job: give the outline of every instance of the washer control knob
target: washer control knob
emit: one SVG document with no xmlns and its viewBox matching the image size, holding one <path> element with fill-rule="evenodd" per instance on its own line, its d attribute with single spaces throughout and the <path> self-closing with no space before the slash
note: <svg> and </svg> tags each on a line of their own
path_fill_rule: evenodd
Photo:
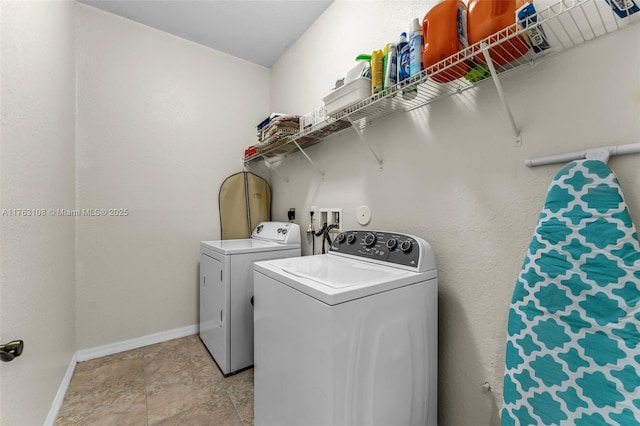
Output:
<svg viewBox="0 0 640 426">
<path fill-rule="evenodd" d="M 387 239 L 386 246 L 389 250 L 393 250 L 397 245 L 397 240 L 393 238 Z"/>
<path fill-rule="evenodd" d="M 404 240 L 400 245 L 400 249 L 401 249 L 403 253 L 407 253 L 411 252 L 412 248 L 412 244 L 411 241 L 407 240 Z"/>
<path fill-rule="evenodd" d="M 375 244 L 376 240 L 376 236 L 373 234 L 369 233 L 364 237 L 363 241 L 366 247 L 371 247 Z"/>
<path fill-rule="evenodd" d="M 262 231 L 263 227 L 263 225 L 259 225 L 256 229 L 256 233 L 260 233 Z"/>
<path fill-rule="evenodd" d="M 336 237 L 336 242 L 340 244 L 344 242 L 345 242 L 345 235 L 342 233 Z"/>
<path fill-rule="evenodd" d="M 350 244 L 350 245 L 355 243 L 356 239 L 356 235 L 354 234 L 349 234 L 347 237 L 347 243 Z"/>
</svg>

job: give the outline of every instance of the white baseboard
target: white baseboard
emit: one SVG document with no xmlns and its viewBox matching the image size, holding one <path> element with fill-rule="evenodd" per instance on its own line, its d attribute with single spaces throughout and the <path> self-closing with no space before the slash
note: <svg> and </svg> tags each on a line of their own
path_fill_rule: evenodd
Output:
<svg viewBox="0 0 640 426">
<path fill-rule="evenodd" d="M 199 326 L 196 324 L 188 326 L 165 331 L 148 335 L 133 339 L 113 343 L 97 347 L 80 350 L 76 353 L 77 357 L 77 362 L 81 362 L 134 349 L 140 348 L 146 346 L 196 334 L 199 332 Z"/>
<path fill-rule="evenodd" d="M 77 363 L 80 362 L 146 346 L 196 334 L 200 331 L 198 324 L 174 329 L 124 341 L 117 342 L 97 347 L 77 351 L 73 356 L 56 394 L 47 416 L 44 422 L 44 426 L 53 426 L 56 420 L 62 405 Z"/>
<path fill-rule="evenodd" d="M 164 342 L 182 337 L 190 336 L 199 332 L 199 326 L 196 324 L 183 327 L 177 328 L 132 339 L 78 351 L 74 354 L 61 382 L 48 414 L 44 422 L 44 426 L 51 426 L 55 423 L 61 408 L 74 371 L 78 362 L 87 361 L 92 359 L 115 354 L 133 349 L 137 349 L 146 346 Z"/>
<path fill-rule="evenodd" d="M 44 426 L 53 426 L 56 420 L 63 403 L 64 398 L 68 389 L 75 367 L 77 363 L 77 352 L 73 355 L 68 367 L 60 385 L 54 399 L 47 416 L 44 422 Z"/>
</svg>

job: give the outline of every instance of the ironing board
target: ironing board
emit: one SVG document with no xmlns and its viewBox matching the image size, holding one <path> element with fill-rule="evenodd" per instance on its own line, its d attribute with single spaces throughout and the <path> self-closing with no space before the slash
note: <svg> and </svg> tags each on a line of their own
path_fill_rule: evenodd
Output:
<svg viewBox="0 0 640 426">
<path fill-rule="evenodd" d="M 560 170 L 553 180 L 514 290 L 508 321 L 502 419 L 502 425 L 640 425 L 640 243 L 616 177 L 605 163 L 595 160 L 579 160 L 568 164 Z"/>
</svg>

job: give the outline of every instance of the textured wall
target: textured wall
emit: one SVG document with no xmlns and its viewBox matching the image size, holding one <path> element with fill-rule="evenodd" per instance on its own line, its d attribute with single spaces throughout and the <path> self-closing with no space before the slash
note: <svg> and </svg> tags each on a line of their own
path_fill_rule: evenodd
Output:
<svg viewBox="0 0 640 426">
<path fill-rule="evenodd" d="M 409 113 L 396 115 L 374 124 L 364 132 L 367 141 L 383 156 L 384 165 L 382 171 L 353 130 L 308 149 L 308 154 L 326 174 L 323 180 L 299 153 L 285 158 L 278 169 L 280 175 L 272 174 L 274 219 L 285 220 L 288 207 L 295 207 L 301 227 L 306 230 L 309 207 L 343 207 L 344 228 L 358 227 L 354 214 L 358 205 L 369 205 L 373 214 L 369 229 L 401 230 L 426 238 L 434 247 L 439 273 L 439 424 L 444 425 L 497 425 L 501 398 L 507 314 L 513 288 L 550 182 L 559 165 L 528 169 L 523 165 L 524 159 L 604 145 L 638 142 L 640 138 L 640 55 L 636 45 L 640 32 L 637 25 L 563 53 L 532 68 L 527 66 L 502 78 L 505 92 L 522 133 L 523 147 L 515 147 L 511 128 L 492 82 L 487 81 L 470 90 Z M 400 32 L 408 29 L 411 17 L 424 15 L 433 2 L 364 2 L 336 1 L 271 69 L 271 110 L 304 114 L 318 106 L 337 78 L 353 65 L 355 54 L 369 52 L 397 39 Z M 614 157 L 609 163 L 618 176 L 633 216 L 640 221 L 640 156 Z M 494 390 L 488 394 L 481 393 L 481 384 L 487 380 Z M 309 240 L 304 238 L 304 253 L 310 254 Z"/>
<path fill-rule="evenodd" d="M 217 198 L 219 187 L 225 177 L 241 170 L 243 149 L 255 140 L 255 126 L 268 112 L 268 86 L 269 70 L 87 6 L 78 4 L 78 147 L 77 151 L 78 185 L 77 208 L 124 208 L 129 210 L 126 217 L 78 217 L 77 330 L 78 350 L 196 324 L 198 320 L 198 277 L 199 241 L 220 238 Z"/>
<path fill-rule="evenodd" d="M 75 33 L 74 29 L 75 5 L 72 1 L 46 2 L 2 2 L 0 6 L 1 50 L 1 205 L 0 310 L 0 343 L 20 338 L 25 340 L 24 354 L 10 363 L 0 363 L 0 425 L 36 425 L 44 422 L 57 390 L 75 351 L 75 218 L 50 215 L 48 209 L 73 209 L 75 205 Z M 46 216 L 16 216 L 14 209 L 28 209 L 20 214 L 35 214 L 35 209 Z"/>
</svg>

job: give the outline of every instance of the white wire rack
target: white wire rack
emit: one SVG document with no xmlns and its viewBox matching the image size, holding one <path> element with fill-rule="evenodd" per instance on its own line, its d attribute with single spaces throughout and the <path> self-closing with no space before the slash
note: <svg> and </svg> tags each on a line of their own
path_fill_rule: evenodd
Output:
<svg viewBox="0 0 640 426">
<path fill-rule="evenodd" d="M 518 128 L 502 92 L 499 77 L 526 64 L 530 64 L 630 25 L 640 23 L 640 13 L 621 18 L 616 15 L 608 2 L 604 0 L 561 0 L 537 11 L 537 14 L 518 24 L 514 24 L 425 69 L 422 73 L 404 81 L 358 103 L 341 110 L 316 125 L 283 139 L 254 155 L 244 159 L 245 164 L 255 159 L 300 150 L 311 163 L 315 166 L 303 149 L 351 127 L 355 129 L 362 140 L 366 143 L 361 131 L 372 122 L 395 113 L 411 111 L 453 94 L 462 92 L 491 77 L 495 84 L 517 138 L 516 145 L 520 142 Z M 545 40 L 551 48 L 538 53 L 528 47 L 525 33 L 536 28 L 542 28 Z M 471 81 L 463 77 L 474 66 L 477 75 Z M 382 167 L 382 160 L 369 145 L 372 153 Z M 536 1 L 535 5 L 540 8 L 541 1 Z"/>
</svg>

